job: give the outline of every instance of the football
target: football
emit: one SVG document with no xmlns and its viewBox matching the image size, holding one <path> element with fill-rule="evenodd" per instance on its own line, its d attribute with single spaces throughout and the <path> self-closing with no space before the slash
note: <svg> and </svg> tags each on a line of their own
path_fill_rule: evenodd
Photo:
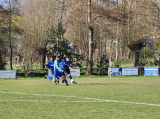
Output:
<svg viewBox="0 0 160 119">
<path fill-rule="evenodd" d="M 71 83 L 75 82 L 75 80 L 73 79 L 71 79 Z"/>
</svg>

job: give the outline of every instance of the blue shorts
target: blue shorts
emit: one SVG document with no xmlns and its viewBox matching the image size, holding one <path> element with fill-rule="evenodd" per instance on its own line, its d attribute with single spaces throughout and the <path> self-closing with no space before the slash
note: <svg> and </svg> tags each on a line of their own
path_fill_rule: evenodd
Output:
<svg viewBox="0 0 160 119">
<path fill-rule="evenodd" d="M 63 72 L 60 73 L 64 76 L 65 76 L 65 73 Z"/>
<path fill-rule="evenodd" d="M 65 75 L 64 72 L 55 71 L 54 74 L 54 78 L 61 77 L 64 75 Z"/>
</svg>

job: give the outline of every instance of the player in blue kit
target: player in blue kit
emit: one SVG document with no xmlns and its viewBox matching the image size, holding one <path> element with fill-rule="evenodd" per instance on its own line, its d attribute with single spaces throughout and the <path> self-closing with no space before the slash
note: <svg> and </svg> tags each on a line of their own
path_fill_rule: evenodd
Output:
<svg viewBox="0 0 160 119">
<path fill-rule="evenodd" d="M 60 69 L 64 71 L 65 65 L 65 61 L 64 63 L 63 59 L 61 59 L 60 68 Z M 66 75 L 63 71 L 64 77 L 65 75 L 65 80 L 62 80 L 62 84 L 63 83 L 65 82 L 65 84 L 67 80 L 66 79 Z M 68 82 L 67 81 L 67 83 L 68 83 Z"/>
<path fill-rule="evenodd" d="M 52 55 L 50 58 L 50 62 L 49 60 L 48 64 L 46 64 L 47 68 L 50 68 L 50 71 L 53 76 L 54 76 L 54 57 Z M 52 81 L 52 77 L 48 77 L 47 75 L 43 77 L 46 78 L 47 78 Z"/>
<path fill-rule="evenodd" d="M 50 60 L 47 65 L 48 66 L 50 67 L 50 72 L 51 70 L 52 75 L 54 75 L 54 57 L 52 56 L 51 55 Z"/>
<path fill-rule="evenodd" d="M 66 59 L 61 59 L 64 64 L 64 73 L 70 77 L 71 83 L 77 84 L 78 83 L 74 81 L 76 80 L 72 79 L 72 77 L 70 72 L 71 71 L 69 70 L 74 68 L 70 67 L 71 65 L 75 67 L 77 66 L 73 65 L 71 61 L 70 62 L 70 57 L 68 56 L 67 55 Z"/>
<path fill-rule="evenodd" d="M 57 83 L 56 78 L 59 77 L 60 77 L 61 80 L 62 78 L 62 82 L 63 80 L 66 84 L 67 87 L 69 85 L 66 79 L 65 78 L 65 74 L 63 69 L 62 71 L 63 67 L 63 63 L 61 64 L 62 66 L 61 65 L 62 68 L 59 67 L 59 62 L 60 56 L 56 56 L 56 60 L 54 62 L 54 76 L 52 82 L 53 82 Z"/>
</svg>

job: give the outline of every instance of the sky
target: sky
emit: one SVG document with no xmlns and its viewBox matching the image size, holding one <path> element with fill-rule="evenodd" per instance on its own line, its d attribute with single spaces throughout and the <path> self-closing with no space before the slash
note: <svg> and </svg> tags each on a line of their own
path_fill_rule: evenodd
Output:
<svg viewBox="0 0 160 119">
<path fill-rule="evenodd" d="M 0 0 L 0 4 L 3 3 L 3 0 Z"/>
<path fill-rule="evenodd" d="M 0 5 L 3 5 L 4 7 L 4 0 L 0 0 Z"/>
<path fill-rule="evenodd" d="M 0 0 L 0 5 L 2 2 L 2 0 Z"/>
<path fill-rule="evenodd" d="M 0 6 L 1 4 L 4 8 L 8 6 L 8 4 L 3 1 L 9 1 L 7 0 L 0 0 Z"/>
</svg>

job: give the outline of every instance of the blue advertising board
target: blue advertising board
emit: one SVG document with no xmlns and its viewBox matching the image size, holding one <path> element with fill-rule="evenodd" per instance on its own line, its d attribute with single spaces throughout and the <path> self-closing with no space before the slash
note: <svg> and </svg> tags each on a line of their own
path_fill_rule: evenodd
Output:
<svg viewBox="0 0 160 119">
<path fill-rule="evenodd" d="M 158 76 L 158 67 L 144 67 L 144 76 Z"/>
</svg>

